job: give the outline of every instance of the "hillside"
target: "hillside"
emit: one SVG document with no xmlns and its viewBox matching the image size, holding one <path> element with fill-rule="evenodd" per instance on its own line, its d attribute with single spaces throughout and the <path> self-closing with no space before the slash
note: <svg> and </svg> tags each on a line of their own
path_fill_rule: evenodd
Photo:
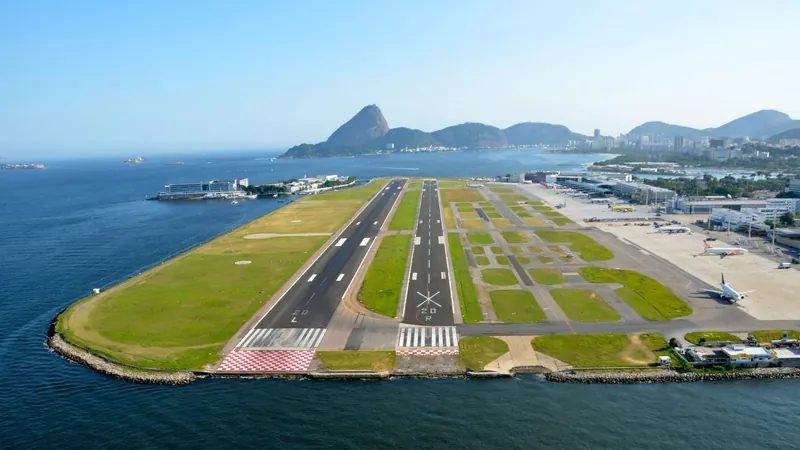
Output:
<svg viewBox="0 0 800 450">
<path fill-rule="evenodd" d="M 782 132 L 772 136 L 766 141 L 769 143 L 778 144 L 781 139 L 800 139 L 800 127 Z"/>
<path fill-rule="evenodd" d="M 570 131 L 566 126 L 543 123 L 520 123 L 503 130 L 496 127 L 480 123 L 467 123 L 451 126 L 430 133 L 420 130 L 401 127 L 390 129 L 386 120 L 377 105 L 369 105 L 340 127 L 325 141 L 317 144 L 301 144 L 290 149 L 281 156 L 296 158 L 358 155 L 386 149 L 392 143 L 395 149 L 440 146 L 471 149 L 504 147 L 510 145 L 564 145 L 570 141 L 587 139 L 586 136 Z"/>
<path fill-rule="evenodd" d="M 748 136 L 754 139 L 765 139 L 778 133 L 795 128 L 800 128 L 800 121 L 791 119 L 788 115 L 782 112 L 773 110 L 762 110 L 733 120 L 716 128 L 699 129 L 655 121 L 646 123 L 636 127 L 628 133 L 636 136 L 647 135 L 657 137 L 664 137 L 683 136 L 689 139 L 699 139 L 703 137 L 739 137 Z"/>
</svg>

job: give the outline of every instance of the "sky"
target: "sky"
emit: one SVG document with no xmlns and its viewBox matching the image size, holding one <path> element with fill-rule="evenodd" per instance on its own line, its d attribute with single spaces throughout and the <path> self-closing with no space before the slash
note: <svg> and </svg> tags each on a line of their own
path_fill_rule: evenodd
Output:
<svg viewBox="0 0 800 450">
<path fill-rule="evenodd" d="M 667 2 L 564 0 L 337 0 L 137 1 L 0 1 L 0 157 L 136 154 L 233 149 L 284 149 L 300 143 L 321 141 L 367 104 L 378 104 L 392 127 L 404 126 L 429 131 L 464 122 L 481 122 L 503 128 L 525 121 L 557 123 L 588 135 L 597 127 L 606 135 L 624 133 L 645 121 L 656 120 L 701 128 L 715 126 L 760 109 L 776 109 L 800 119 L 800 61 L 798 57 L 800 2 L 793 0 L 672 0 Z"/>
</svg>

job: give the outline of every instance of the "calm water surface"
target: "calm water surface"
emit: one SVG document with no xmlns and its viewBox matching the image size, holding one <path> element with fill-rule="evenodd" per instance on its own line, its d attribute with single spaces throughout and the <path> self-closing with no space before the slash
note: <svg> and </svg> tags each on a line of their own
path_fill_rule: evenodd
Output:
<svg viewBox="0 0 800 450">
<path fill-rule="evenodd" d="M 44 171 L 0 171 L 0 448 L 21 448 L 333 448 L 340 449 L 389 448 L 535 448 L 576 449 L 797 448 L 800 441 L 800 381 L 728 382 L 674 385 L 590 386 L 550 384 L 535 377 L 501 381 L 436 380 L 394 380 L 386 382 L 339 382 L 252 380 L 205 380 L 183 387 L 137 385 L 106 378 L 55 356 L 43 347 L 48 322 L 59 311 L 94 288 L 113 283 L 280 206 L 270 199 L 241 202 L 234 207 L 227 202 L 160 203 L 143 201 L 169 183 L 248 176 L 255 184 L 329 172 L 363 178 L 400 175 L 425 176 L 477 176 L 536 170 L 574 170 L 598 156 L 545 154 L 529 151 L 496 152 L 384 156 L 300 161 L 272 161 L 253 154 L 152 159 L 138 166 L 125 167 L 120 160 L 52 161 Z M 163 164 L 177 159 L 187 162 L 182 167 Z"/>
</svg>

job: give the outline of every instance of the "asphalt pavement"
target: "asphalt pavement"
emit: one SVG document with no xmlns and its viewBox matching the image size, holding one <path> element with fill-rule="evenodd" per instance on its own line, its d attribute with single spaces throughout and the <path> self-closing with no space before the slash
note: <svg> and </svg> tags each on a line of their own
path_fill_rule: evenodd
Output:
<svg viewBox="0 0 800 450">
<path fill-rule="evenodd" d="M 326 327 L 365 258 L 369 249 L 393 206 L 400 196 L 405 180 L 393 180 L 383 190 L 379 192 L 361 212 L 330 245 L 318 259 L 306 270 L 258 323 L 255 329 L 282 328 L 306 328 L 310 330 Z M 265 272 L 264 277 L 271 276 Z"/>
<path fill-rule="evenodd" d="M 446 239 L 443 229 L 437 181 L 433 180 L 425 180 L 423 186 L 418 221 L 414 239 L 409 283 L 406 293 L 403 322 L 409 324 L 439 326 L 454 324 L 453 303 L 449 279 L 449 271 L 446 250 Z"/>
</svg>

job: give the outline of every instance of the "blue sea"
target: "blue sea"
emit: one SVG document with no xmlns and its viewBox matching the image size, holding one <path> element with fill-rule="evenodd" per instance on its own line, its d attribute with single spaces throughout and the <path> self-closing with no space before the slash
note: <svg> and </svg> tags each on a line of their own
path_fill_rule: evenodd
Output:
<svg viewBox="0 0 800 450">
<path fill-rule="evenodd" d="M 532 170 L 575 170 L 601 156 L 549 154 L 528 150 L 469 153 L 419 154 L 309 160 L 271 160 L 267 154 L 245 153 L 152 157 L 140 165 L 124 166 L 119 158 L 45 162 L 46 170 L 0 172 L 0 449 L 55 448 L 133 448 L 404 449 L 652 449 L 723 448 L 728 449 L 797 448 L 800 441 L 800 381 L 754 381 L 661 385 L 572 385 L 549 383 L 537 377 L 484 381 L 456 379 L 355 382 L 252 380 L 202 380 L 184 387 L 140 385 L 107 378 L 56 356 L 43 346 L 49 321 L 62 309 L 94 288 L 114 283 L 280 206 L 274 199 L 245 200 L 234 206 L 225 201 L 174 203 L 144 201 L 170 183 L 246 177 L 258 184 L 307 175 L 329 174 L 354 175 L 362 179 L 380 176 L 488 176 Z M 179 159 L 185 165 L 164 165 Z"/>
</svg>

